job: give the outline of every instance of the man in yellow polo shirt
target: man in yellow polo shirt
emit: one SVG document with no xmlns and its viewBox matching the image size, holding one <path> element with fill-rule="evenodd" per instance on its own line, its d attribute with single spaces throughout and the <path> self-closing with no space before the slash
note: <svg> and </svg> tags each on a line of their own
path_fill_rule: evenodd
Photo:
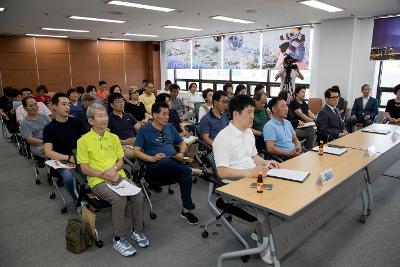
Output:
<svg viewBox="0 0 400 267">
<path fill-rule="evenodd" d="M 151 110 L 152 106 L 155 102 L 155 96 L 153 93 L 154 87 L 153 83 L 147 82 L 146 83 L 145 81 L 144 86 L 145 91 L 139 97 L 139 101 L 143 103 L 145 107 L 147 113 L 151 115 Z"/>
<path fill-rule="evenodd" d="M 108 117 L 107 112 L 104 106 L 100 104 L 94 103 L 87 109 L 87 118 L 92 127 L 91 131 L 80 138 L 77 143 L 77 163 L 80 164 L 82 171 L 87 177 L 88 183 L 94 194 L 100 198 L 109 202 L 112 206 L 112 221 L 114 234 L 113 247 L 124 256 L 128 256 L 133 255 L 136 251 L 126 238 L 125 215 L 127 205 L 131 208 L 132 223 L 131 238 L 137 242 L 140 247 L 147 247 L 150 243 L 143 233 L 143 212 L 144 202 L 142 192 L 130 197 L 130 201 L 124 196 L 120 196 L 108 187 L 106 183 L 116 183 L 125 177 L 124 171 L 122 170 L 124 154 L 118 136 L 107 131 L 108 121 Z"/>
</svg>

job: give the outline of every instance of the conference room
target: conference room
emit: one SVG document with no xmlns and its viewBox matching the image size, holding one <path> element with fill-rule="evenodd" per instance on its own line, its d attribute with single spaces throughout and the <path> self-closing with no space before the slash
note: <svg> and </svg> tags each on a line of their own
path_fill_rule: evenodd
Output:
<svg viewBox="0 0 400 267">
<path fill-rule="evenodd" d="M 192 1 L 170 0 L 15 1 L 1 0 L 0 5 L 0 109 L 2 134 L 0 138 L 1 266 L 300 266 L 399 266 L 398 239 L 400 172 L 400 3 L 396 0 L 308 0 Z"/>
</svg>

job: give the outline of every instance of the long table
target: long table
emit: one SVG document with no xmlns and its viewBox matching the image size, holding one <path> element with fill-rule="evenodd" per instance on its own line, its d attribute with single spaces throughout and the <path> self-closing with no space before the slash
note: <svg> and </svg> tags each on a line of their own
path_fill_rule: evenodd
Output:
<svg viewBox="0 0 400 267">
<path fill-rule="evenodd" d="M 257 248 L 225 253 L 218 258 L 218 266 L 222 266 L 223 260 L 227 258 L 256 254 L 270 246 L 271 252 L 275 266 L 280 266 L 280 260 L 295 248 L 339 211 L 348 206 L 361 193 L 363 203 L 362 218 L 368 215 L 372 207 L 372 191 L 370 187 L 371 177 L 376 177 L 399 158 L 393 156 L 400 151 L 400 140 L 393 142 L 390 133 L 388 136 L 362 132 L 359 131 L 329 143 L 333 145 L 348 147 L 348 151 L 340 156 L 325 154 L 321 156 L 316 152 L 310 151 L 299 156 L 282 163 L 282 168 L 306 171 L 310 172 L 310 176 L 303 183 L 299 183 L 267 177 L 263 182 L 273 184 L 273 190 L 258 194 L 254 188 L 250 188 L 250 184 L 255 182 L 255 178 L 245 178 L 217 189 L 220 194 L 235 201 L 241 202 L 255 209 L 260 226 L 263 244 Z M 332 167 L 334 175 L 334 180 L 323 186 L 319 181 L 320 172 Z M 377 153 L 371 156 L 365 153 L 365 149 L 375 144 Z M 393 131 L 397 129 L 391 125 L 377 125 L 373 126 Z M 382 163 L 386 168 L 382 167 Z"/>
</svg>

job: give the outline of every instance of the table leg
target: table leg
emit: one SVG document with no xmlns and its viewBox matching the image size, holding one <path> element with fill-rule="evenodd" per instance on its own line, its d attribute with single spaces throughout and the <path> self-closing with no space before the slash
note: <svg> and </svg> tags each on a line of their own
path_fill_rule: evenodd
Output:
<svg viewBox="0 0 400 267">
<path fill-rule="evenodd" d="M 367 193 L 365 189 L 363 190 L 362 190 L 361 194 L 363 206 L 363 210 L 360 220 L 361 223 L 364 224 L 366 219 L 366 217 L 368 214 L 368 202 Z"/>
<path fill-rule="evenodd" d="M 367 166 L 365 169 L 365 174 L 366 186 L 368 197 L 368 207 L 367 214 L 368 216 L 372 213 L 371 212 L 373 205 L 373 196 L 372 192 L 371 181 L 368 168 Z"/>
<path fill-rule="evenodd" d="M 270 221 L 269 216 L 269 214 L 268 214 L 266 219 L 265 228 L 261 228 L 262 236 L 264 237 L 265 235 L 263 234 L 265 233 L 268 234 L 269 232 L 269 236 L 270 250 L 271 256 L 273 260 L 273 266 L 276 267 L 280 267 L 280 262 L 278 258 L 277 259 L 277 254 L 275 249 L 274 240 L 272 234 L 272 230 Z M 263 232 L 264 230 L 264 233 Z"/>
</svg>

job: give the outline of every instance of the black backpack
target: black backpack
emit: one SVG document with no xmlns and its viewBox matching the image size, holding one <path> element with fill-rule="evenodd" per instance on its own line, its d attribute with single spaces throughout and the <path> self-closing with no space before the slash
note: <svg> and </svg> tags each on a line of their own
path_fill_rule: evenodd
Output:
<svg viewBox="0 0 400 267">
<path fill-rule="evenodd" d="M 89 225 L 85 223 L 80 219 L 76 218 L 68 219 L 66 230 L 66 249 L 71 252 L 77 254 L 81 253 L 81 252 L 85 251 L 94 244 L 94 238 L 93 234 L 90 229 Z"/>
</svg>

